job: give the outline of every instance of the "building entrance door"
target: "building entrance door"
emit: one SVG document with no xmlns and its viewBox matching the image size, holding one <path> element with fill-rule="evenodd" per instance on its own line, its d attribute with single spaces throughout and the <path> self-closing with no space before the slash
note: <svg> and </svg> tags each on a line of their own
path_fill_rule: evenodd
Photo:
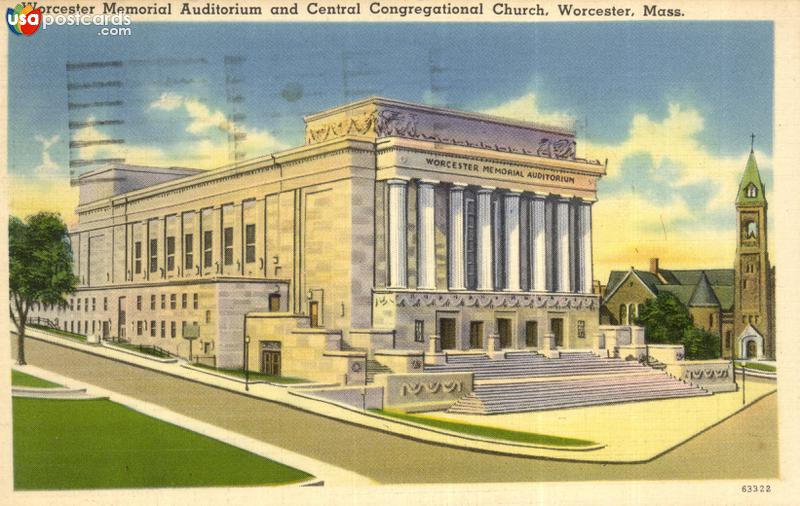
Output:
<svg viewBox="0 0 800 506">
<path fill-rule="evenodd" d="M 747 342 L 746 349 L 746 358 L 750 359 L 751 358 L 757 358 L 757 346 L 755 341 L 751 340 Z"/>
<path fill-rule="evenodd" d="M 310 327 L 314 328 L 319 326 L 319 303 L 316 301 L 310 301 L 309 304 Z"/>
<path fill-rule="evenodd" d="M 552 318 L 550 327 L 552 334 L 553 332 L 556 347 L 563 347 L 563 318 Z"/>
<path fill-rule="evenodd" d="M 263 349 L 261 353 L 260 369 L 261 373 L 274 376 L 280 376 L 281 372 L 281 352 L 277 350 Z"/>
<path fill-rule="evenodd" d="M 104 339 L 108 339 L 109 335 L 109 322 L 107 321 L 103 321 L 102 324 L 102 338 Z"/>
<path fill-rule="evenodd" d="M 538 322 L 534 320 L 530 321 L 526 321 L 526 347 L 532 348 L 538 346 Z"/>
<path fill-rule="evenodd" d="M 471 321 L 470 324 L 470 348 L 475 349 L 483 349 L 483 337 L 484 325 L 482 321 Z"/>
<path fill-rule="evenodd" d="M 439 332 L 441 345 L 442 349 L 455 349 L 456 345 L 456 320 L 453 318 L 439 318 Z"/>
<path fill-rule="evenodd" d="M 512 344 L 511 319 L 505 318 L 497 318 L 497 327 L 500 343 L 500 348 L 511 348 Z"/>
<path fill-rule="evenodd" d="M 119 297 L 118 302 L 118 337 L 123 340 L 126 336 L 125 334 L 126 328 L 126 297 Z"/>
</svg>

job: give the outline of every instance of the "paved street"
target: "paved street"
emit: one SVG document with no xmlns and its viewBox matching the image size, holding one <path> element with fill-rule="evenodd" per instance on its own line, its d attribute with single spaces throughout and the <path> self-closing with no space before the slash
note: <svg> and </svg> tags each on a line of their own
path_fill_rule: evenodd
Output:
<svg viewBox="0 0 800 506">
<path fill-rule="evenodd" d="M 746 410 L 663 456 L 645 464 L 585 464 L 495 455 L 445 447 L 416 441 L 331 419 L 270 402 L 250 398 L 242 395 L 39 341 L 27 339 L 26 352 L 29 363 L 45 369 L 164 407 L 181 414 L 348 469 L 383 483 L 478 482 L 656 479 L 717 479 L 770 478 L 778 476 L 777 395 L 771 395 Z"/>
</svg>

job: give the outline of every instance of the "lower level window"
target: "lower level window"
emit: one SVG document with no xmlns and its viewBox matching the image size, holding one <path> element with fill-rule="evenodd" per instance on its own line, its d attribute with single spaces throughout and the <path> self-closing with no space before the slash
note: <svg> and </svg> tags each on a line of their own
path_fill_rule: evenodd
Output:
<svg viewBox="0 0 800 506">
<path fill-rule="evenodd" d="M 424 342 L 424 320 L 415 320 L 415 342 Z"/>
<path fill-rule="evenodd" d="M 577 323 L 577 337 L 580 339 L 585 339 L 586 335 L 585 326 L 585 321 L 583 320 L 578 320 Z"/>
<path fill-rule="evenodd" d="M 176 336 L 176 323 L 175 321 L 171 321 L 170 324 L 170 334 L 171 338 L 175 338 Z"/>
</svg>

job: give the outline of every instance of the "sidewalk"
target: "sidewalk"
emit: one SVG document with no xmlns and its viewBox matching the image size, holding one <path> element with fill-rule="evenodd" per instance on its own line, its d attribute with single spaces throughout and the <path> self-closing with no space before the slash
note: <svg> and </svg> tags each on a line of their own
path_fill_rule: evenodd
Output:
<svg viewBox="0 0 800 506">
<path fill-rule="evenodd" d="M 594 462 L 643 462 L 658 456 L 742 409 L 741 394 L 736 392 L 695 399 L 675 399 L 510 415 L 468 417 L 445 413 L 429 413 L 434 416 L 489 426 L 566 437 L 589 439 L 599 444 L 595 449 L 545 448 L 521 443 L 496 441 L 454 433 L 393 420 L 332 402 L 313 399 L 292 394 L 292 387 L 263 384 L 251 384 L 247 392 L 242 382 L 183 367 L 180 363 L 162 363 L 106 347 L 82 343 L 31 328 L 28 336 L 38 339 L 181 378 L 250 396 L 279 403 L 331 418 L 422 441 L 457 447 L 503 454 L 563 460 Z M 748 384 L 748 405 L 775 390 L 774 385 L 759 386 Z M 665 421 L 663 415 L 664 411 L 674 414 Z M 643 437 L 649 433 L 658 433 L 658 437 L 651 438 Z M 732 399 L 738 394 L 739 404 Z"/>
</svg>

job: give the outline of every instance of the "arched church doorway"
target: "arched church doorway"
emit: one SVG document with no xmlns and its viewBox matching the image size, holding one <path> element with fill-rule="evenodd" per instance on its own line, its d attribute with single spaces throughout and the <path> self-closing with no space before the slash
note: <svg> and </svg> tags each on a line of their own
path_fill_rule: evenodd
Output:
<svg viewBox="0 0 800 506">
<path fill-rule="evenodd" d="M 747 342 L 746 347 L 746 358 L 751 359 L 757 358 L 757 346 L 755 340 L 751 340 Z"/>
</svg>

